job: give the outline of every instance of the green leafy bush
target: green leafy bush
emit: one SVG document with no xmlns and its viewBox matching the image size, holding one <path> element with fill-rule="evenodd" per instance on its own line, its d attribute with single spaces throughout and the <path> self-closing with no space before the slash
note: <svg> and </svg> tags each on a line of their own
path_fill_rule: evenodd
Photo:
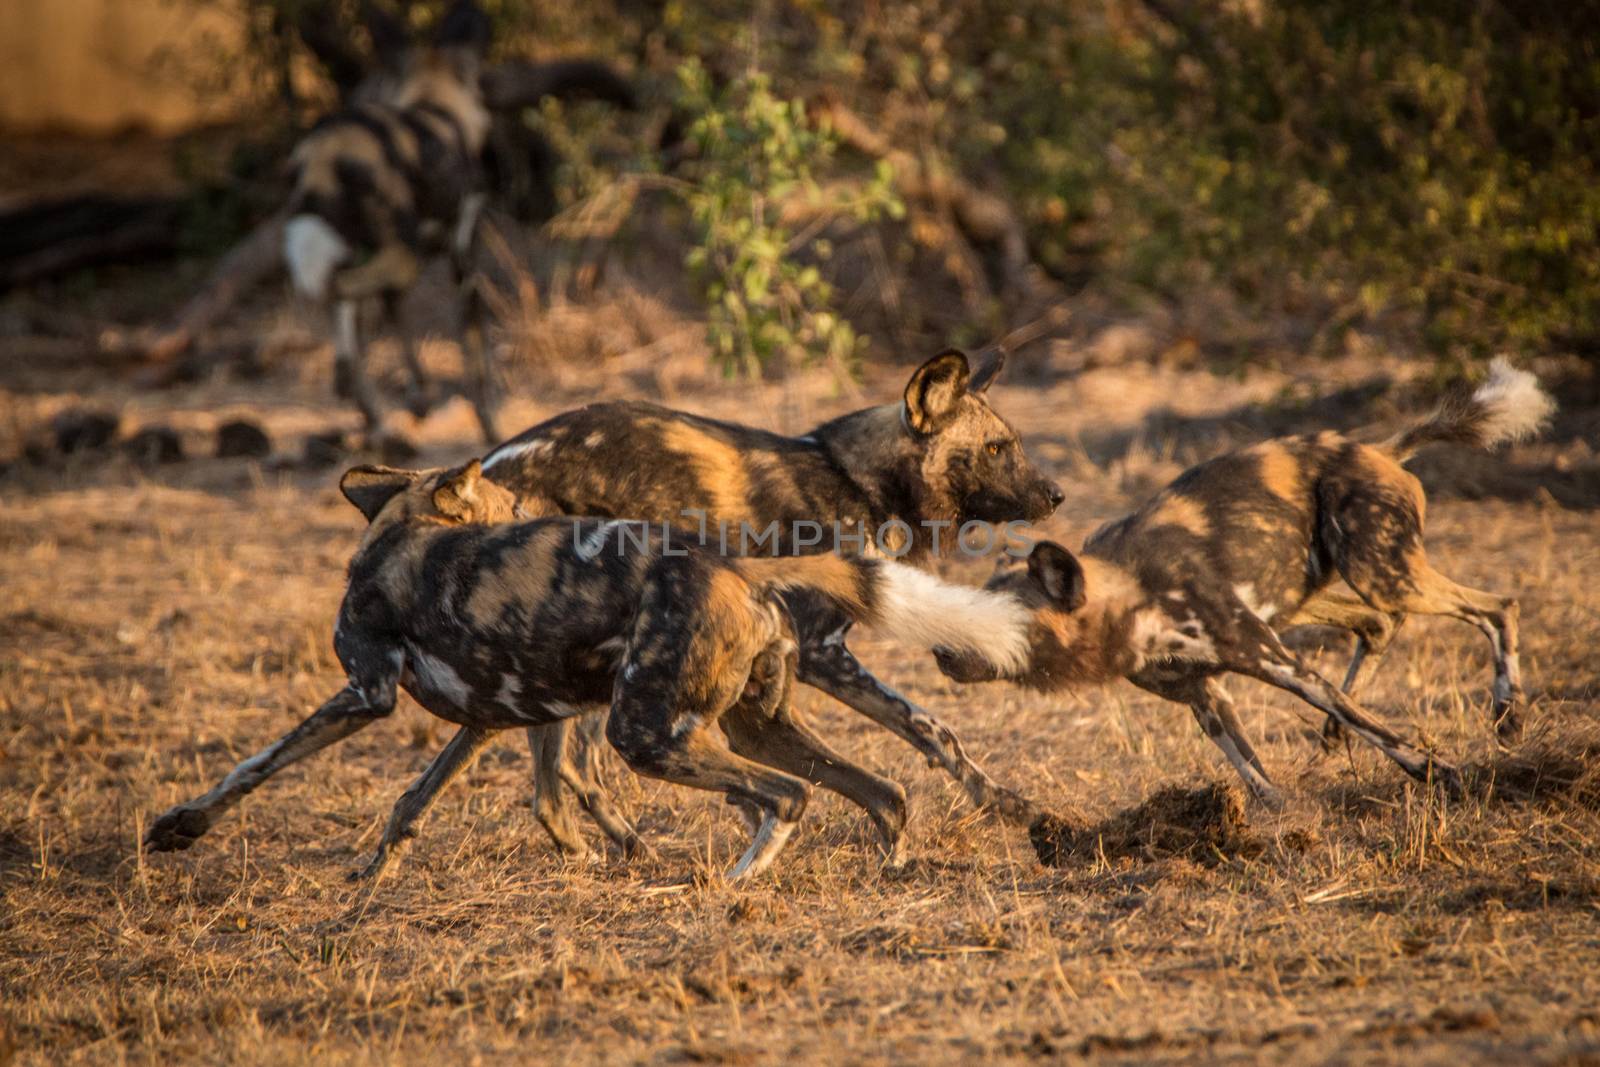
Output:
<svg viewBox="0 0 1600 1067">
<path fill-rule="evenodd" d="M 1246 310 L 1302 318 L 1330 342 L 1344 325 L 1379 325 L 1442 353 L 1571 345 L 1600 349 L 1600 13 L 1590 5 L 1453 2 L 1372 5 L 1351 0 L 1230 0 L 1192 5 L 1153 0 L 973 0 L 940 6 L 905 0 L 858 24 L 819 22 L 824 63 L 873 88 L 877 112 L 901 117 L 903 131 L 933 144 L 969 173 L 995 172 L 1028 218 L 1035 256 L 1064 278 L 1175 298 L 1209 285 L 1227 287 Z"/>
<path fill-rule="evenodd" d="M 833 306 L 834 292 L 817 265 L 832 254 L 828 241 L 815 236 L 827 220 L 847 213 L 862 221 L 902 210 L 890 192 L 890 172 L 879 167 L 872 180 L 845 193 L 827 193 L 815 177 L 826 169 L 837 146 L 827 131 L 810 122 L 802 101 L 778 97 L 764 74 L 746 74 L 718 92 L 701 64 L 690 60 L 679 68 L 679 107 L 692 118 L 686 135 L 697 151 L 693 174 L 684 194 L 695 228 L 695 241 L 685 258 L 704 295 L 708 311 L 708 337 L 715 357 L 726 373 L 760 374 L 768 365 L 825 361 L 851 372 L 866 341 Z M 813 223 L 798 233 L 787 219 L 799 203 Z"/>
</svg>

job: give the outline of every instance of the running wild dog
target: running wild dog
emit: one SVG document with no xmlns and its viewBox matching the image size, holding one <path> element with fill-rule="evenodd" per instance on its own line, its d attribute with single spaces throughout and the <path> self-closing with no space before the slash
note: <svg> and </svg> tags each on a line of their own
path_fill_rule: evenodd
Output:
<svg viewBox="0 0 1600 1067">
<path fill-rule="evenodd" d="M 899 401 L 842 416 L 796 438 L 640 403 L 600 403 L 558 415 L 493 449 L 484 460 L 485 475 L 523 498 L 565 514 L 613 516 L 675 525 L 699 523 L 706 540 L 730 551 L 790 555 L 832 547 L 868 549 L 878 531 L 888 529 L 903 539 L 886 550 L 916 562 L 954 544 L 960 524 L 975 520 L 996 524 L 1045 519 L 1062 500 L 1061 490 L 1030 463 L 1014 430 L 990 406 L 985 395 L 1004 365 L 1000 353 L 973 369 L 964 353 L 950 349 L 930 359 L 912 374 Z M 785 595 L 799 635 L 799 677 L 891 730 L 962 782 L 973 802 L 1026 826 L 1038 815 L 1028 801 L 993 782 L 968 756 L 953 731 L 868 673 L 845 645 L 852 619 L 833 602 L 798 589 Z M 596 722 L 579 728 L 577 765 L 566 757 L 571 728 L 567 723 L 529 733 L 537 767 L 535 810 L 558 846 L 573 854 L 587 851 L 573 825 L 562 782 L 574 788 L 581 800 L 598 792 L 586 746 L 599 729 Z M 775 526 L 775 540 L 742 545 L 741 530 L 765 531 Z"/>
<path fill-rule="evenodd" d="M 730 873 L 734 879 L 763 871 L 793 831 L 815 783 L 840 793 L 870 813 L 891 862 L 899 861 L 906 799 L 899 785 L 853 765 L 805 727 L 788 702 L 798 646 L 778 592 L 801 591 L 831 605 L 842 617 L 925 648 L 948 644 L 1014 669 L 1023 663 L 1026 615 L 1016 600 L 951 585 L 900 563 L 825 555 L 781 559 L 726 557 L 692 544 L 631 537 L 629 522 L 561 517 L 519 522 L 513 494 L 483 478 L 477 460 L 461 468 L 423 473 L 362 466 L 346 472 L 340 488 L 370 522 L 355 556 L 333 638 L 348 684 L 298 727 L 238 766 L 208 794 L 170 809 L 153 823 L 145 841 L 152 850 L 188 849 L 228 809 L 274 774 L 391 713 L 402 686 L 426 709 L 462 728 L 398 802 L 365 875 L 380 875 L 443 786 L 462 771 L 495 731 L 549 724 L 609 705 L 607 737 L 633 771 L 726 795 L 731 803 L 760 815 L 753 842 Z"/>
<path fill-rule="evenodd" d="M 1375 745 L 1413 776 L 1459 790 L 1457 769 L 1420 751 L 1363 711 L 1351 697 L 1361 676 L 1408 614 L 1445 615 L 1477 626 L 1489 639 L 1494 661 L 1493 716 L 1503 739 L 1517 735 L 1521 697 L 1516 599 L 1459 586 L 1432 568 L 1422 547 L 1425 501 L 1421 483 L 1402 466 L 1417 450 L 1433 442 L 1459 442 L 1482 448 L 1529 437 L 1554 409 L 1534 378 L 1498 359 L 1476 393 L 1449 400 L 1427 418 L 1379 444 L 1362 444 L 1336 433 L 1280 438 L 1194 466 L 1133 514 L 1105 525 L 1086 540 L 1081 559 L 1052 542 L 1036 543 L 1025 567 L 1000 567 L 985 588 L 1017 596 L 1030 610 L 1028 661 L 1018 670 L 958 649 L 935 652 L 945 674 L 963 683 L 1006 678 L 1043 691 L 1124 677 L 1150 692 L 1189 706 L 1204 732 L 1219 746 L 1255 797 L 1275 807 L 1280 799 L 1243 732 L 1218 675 L 1232 671 L 1292 692 L 1325 714 L 1330 722 Z M 1342 689 L 1325 680 L 1280 643 L 1274 628 L 1314 622 L 1355 631 L 1356 652 Z M 1340 578 L 1349 589 L 1328 588 Z"/>
<path fill-rule="evenodd" d="M 400 71 L 376 80 L 366 99 L 321 121 L 294 150 L 284 254 L 296 290 L 309 301 L 332 308 L 336 389 L 359 408 L 369 433 L 380 430 L 384 413 L 365 368 L 359 325 L 360 302 L 379 296 L 387 321 L 399 332 L 411 386 L 408 402 L 413 414 L 425 415 L 431 401 L 431 387 L 399 310 L 400 300 L 416 281 L 426 257 L 445 252 L 463 305 L 464 351 L 473 385 L 472 400 L 486 442 L 497 441 L 491 400 L 492 370 L 484 336 L 484 306 L 471 270 L 484 198 L 480 159 L 491 122 L 479 88 L 480 65 L 489 41 L 489 20 L 473 3 L 463 0 L 444 14 L 431 47 L 406 50 Z"/>
</svg>

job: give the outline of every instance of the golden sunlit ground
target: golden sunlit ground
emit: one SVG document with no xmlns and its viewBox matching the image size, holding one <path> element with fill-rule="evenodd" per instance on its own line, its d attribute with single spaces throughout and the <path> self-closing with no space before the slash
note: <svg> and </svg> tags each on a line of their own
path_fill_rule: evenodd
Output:
<svg viewBox="0 0 1600 1067">
<path fill-rule="evenodd" d="M 141 828 L 292 725 L 340 686 L 330 627 L 361 520 L 334 490 L 338 471 L 209 458 L 144 470 L 115 455 L 13 465 L 0 484 L 0 1061 L 36 1062 L 490 1062 L 925 1062 L 949 1060 L 1285 1060 L 1352 1063 L 1591 1062 L 1600 1056 L 1600 729 L 1596 512 L 1535 490 L 1471 500 L 1443 487 L 1430 508 L 1430 554 L 1456 580 L 1521 596 L 1529 729 L 1521 745 L 1498 752 L 1488 725 L 1489 656 L 1477 631 L 1444 620 L 1411 620 L 1365 693 L 1369 707 L 1467 766 L 1468 797 L 1444 803 L 1367 750 L 1318 759 L 1305 714 L 1286 695 L 1241 681 L 1231 685 L 1269 771 L 1291 796 L 1280 816 L 1203 791 L 1234 776 L 1184 710 L 1122 685 L 1063 697 L 950 685 L 924 657 L 865 643 L 866 661 L 952 725 L 996 778 L 1101 830 L 1096 849 L 1058 870 L 1039 866 L 1024 834 L 973 812 L 953 784 L 892 737 L 812 692 L 800 698 L 827 737 L 911 791 L 910 866 L 883 872 L 862 817 L 821 793 L 770 876 L 739 887 L 684 876 L 726 868 L 742 846 L 740 825 L 720 799 L 631 777 L 612 759 L 610 781 L 657 851 L 630 864 L 563 865 L 532 819 L 522 738 L 508 733 L 440 800 L 414 847 L 362 912 L 345 877 L 374 843 L 390 805 L 451 732 L 414 705 L 272 781 L 186 854 L 142 854 Z M 1226 381 L 1199 371 L 1119 369 L 1041 385 L 1020 374 L 993 398 L 1070 494 L 1050 530 L 1073 542 L 1228 437 L 1227 414 L 1282 393 L 1285 374 Z M 213 424 L 236 414 L 259 419 L 288 458 L 305 431 L 347 417 L 328 401 L 327 350 L 282 359 L 253 381 L 226 374 L 166 392 L 136 392 L 106 370 L 21 346 L 4 382 L 11 456 L 31 428 L 70 403 L 124 404 L 129 425 L 163 421 L 197 451 Z M 817 376 L 757 387 L 711 380 L 673 341 L 695 331 L 669 323 L 635 356 L 514 371 L 513 427 L 600 396 L 637 395 L 790 430 L 896 393 L 903 370 L 879 369 L 853 399 Z M 1443 457 L 1432 471 L 1463 471 L 1494 489 L 1562 461 L 1559 443 L 1491 459 Z M 457 404 L 410 432 L 430 462 L 458 461 L 473 451 L 470 414 Z M 1317 661 L 1337 677 L 1348 649 L 1330 636 Z M 1210 418 L 1217 428 L 1176 440 L 1161 427 Z M 1374 368 L 1329 365 L 1315 373 L 1358 378 Z"/>
</svg>

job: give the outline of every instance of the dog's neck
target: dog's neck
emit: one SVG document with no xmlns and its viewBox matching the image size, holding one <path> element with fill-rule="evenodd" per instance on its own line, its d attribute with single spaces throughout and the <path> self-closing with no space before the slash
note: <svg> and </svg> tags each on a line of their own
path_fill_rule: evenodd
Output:
<svg viewBox="0 0 1600 1067">
<path fill-rule="evenodd" d="M 926 555 L 931 545 L 931 531 L 922 525 L 925 519 L 947 518 L 927 514 L 918 491 L 920 459 L 904 428 L 901 402 L 897 402 L 848 413 L 818 427 L 801 440 L 814 440 L 869 507 L 874 530 L 895 519 L 909 525 L 912 537 L 908 554 L 912 559 Z M 955 532 L 953 528 L 945 534 L 945 541 L 954 541 Z"/>
<path fill-rule="evenodd" d="M 348 596 L 358 592 L 365 583 L 376 582 L 394 605 L 403 610 L 413 603 L 428 547 L 440 537 L 452 531 L 479 528 L 450 522 L 435 515 L 402 515 L 391 517 L 380 515 L 368 527 L 348 566 Z"/>
</svg>

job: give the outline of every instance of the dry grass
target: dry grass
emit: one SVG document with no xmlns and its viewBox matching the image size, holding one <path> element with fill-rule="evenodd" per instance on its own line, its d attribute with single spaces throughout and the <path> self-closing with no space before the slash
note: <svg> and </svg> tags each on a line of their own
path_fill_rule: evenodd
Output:
<svg viewBox="0 0 1600 1067">
<path fill-rule="evenodd" d="M 1046 700 L 1005 687 L 955 690 L 921 659 L 868 645 L 868 662 L 955 725 L 993 772 L 1061 813 L 1061 866 L 1040 867 L 1025 836 L 973 814 L 948 782 L 887 735 L 812 696 L 804 705 L 839 745 L 908 785 L 914 799 L 909 868 L 884 873 L 858 813 L 822 795 L 770 878 L 732 889 L 709 877 L 738 853 L 739 825 L 720 801 L 613 772 L 615 787 L 659 852 L 631 865 L 562 866 L 527 811 L 527 755 L 509 734 L 442 798 L 414 848 L 363 911 L 343 877 L 373 843 L 390 804 L 450 732 L 413 705 L 268 785 L 187 854 L 150 856 L 138 848 L 143 825 L 303 716 L 341 683 L 328 639 L 359 517 L 335 495 L 332 474 L 271 473 L 243 462 L 201 461 L 145 475 L 117 461 L 7 474 L 0 494 L 0 1062 L 179 1062 L 468 1060 L 847 1062 L 1031 1059 L 1575 1062 L 1600 1057 L 1600 733 L 1594 651 L 1600 600 L 1589 574 L 1600 547 L 1594 514 L 1532 503 L 1438 501 L 1430 518 L 1435 562 L 1461 581 L 1522 594 L 1530 735 L 1514 753 L 1496 752 L 1486 723 L 1489 665 L 1477 633 L 1447 622 L 1413 620 L 1375 678 L 1368 703 L 1472 768 L 1468 799 L 1445 804 L 1366 752 L 1319 759 L 1287 697 L 1244 683 L 1232 685 L 1265 762 L 1292 798 L 1281 816 L 1241 806 L 1226 765 L 1182 710 L 1124 687 Z M 1115 379 L 1093 376 L 1047 389 L 1000 387 L 996 400 L 1073 491 L 1052 532 L 1075 539 L 1187 459 L 1142 438 L 1112 457 L 1094 454 L 1093 434 L 1140 424 L 1135 394 L 1206 396 L 1223 412 L 1280 387 L 1266 376 L 1254 385 Z M 231 403 L 256 412 L 280 440 L 325 405 L 321 361 L 277 367 L 266 384 L 203 383 L 186 392 L 134 398 L 129 418 L 207 419 Z M 794 428 L 850 405 L 817 382 L 731 388 L 674 372 L 675 402 Z M 72 390 L 118 405 L 128 393 L 36 367 L 7 405 L 42 413 Z M 452 410 L 419 434 L 432 459 L 455 458 L 468 449 L 470 417 Z M 562 378 L 514 412 L 529 419 L 576 400 Z M 624 357 L 599 393 L 644 389 Z M 630 344 L 673 335 L 668 324 L 647 324 Z M 1122 406 L 1085 403 L 1098 389 Z M 1334 671 L 1343 647 L 1318 652 Z"/>
</svg>

